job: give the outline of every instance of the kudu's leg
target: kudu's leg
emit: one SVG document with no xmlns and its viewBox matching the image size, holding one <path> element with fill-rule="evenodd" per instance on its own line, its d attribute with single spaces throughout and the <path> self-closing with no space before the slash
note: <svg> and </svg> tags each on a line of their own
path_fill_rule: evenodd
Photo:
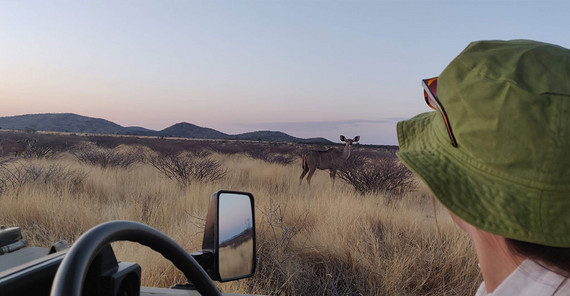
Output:
<svg viewBox="0 0 570 296">
<path fill-rule="evenodd" d="M 309 168 L 309 172 L 307 177 L 307 181 L 310 186 L 310 181 L 312 177 L 315 172 L 316 168 Z"/>
<path fill-rule="evenodd" d="M 306 155 L 302 155 L 301 159 L 302 167 L 303 171 L 300 177 L 299 184 L 300 186 L 302 183 L 302 181 L 304 177 L 307 173 L 309 171 L 309 167 L 307 161 L 307 157 Z"/>
<path fill-rule="evenodd" d="M 333 187 L 334 186 L 336 173 L 336 170 L 332 170 L 331 168 L 330 172 L 330 176 L 332 183 Z"/>
<path fill-rule="evenodd" d="M 299 185 L 300 184 L 301 184 L 303 179 L 309 170 L 307 167 L 303 167 L 303 171 L 300 177 Z"/>
</svg>

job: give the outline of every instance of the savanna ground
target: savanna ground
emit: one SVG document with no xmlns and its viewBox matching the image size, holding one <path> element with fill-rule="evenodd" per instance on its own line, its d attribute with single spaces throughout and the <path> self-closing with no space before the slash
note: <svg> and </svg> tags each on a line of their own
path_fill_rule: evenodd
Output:
<svg viewBox="0 0 570 296">
<path fill-rule="evenodd" d="M 306 149 L 324 149 L 319 146 L 279 143 L 212 141 L 40 133 L 28 134 L 4 131 L 0 133 L 0 139 L 34 138 L 38 142 L 21 157 L 6 156 L 0 159 L 0 225 L 21 227 L 31 246 L 46 246 L 63 239 L 71 243 L 89 228 L 109 220 L 132 220 L 145 223 L 167 234 L 190 252 L 200 250 L 210 194 L 222 189 L 252 192 L 255 198 L 258 265 L 252 278 L 217 285 L 224 292 L 281 295 L 473 295 L 480 281 L 475 254 L 469 240 L 453 223 L 443 208 L 434 204 L 428 190 L 416 181 L 396 160 L 394 147 L 354 145 L 350 161 L 333 187 L 326 171 L 317 171 L 310 186 L 298 183 L 301 170 L 299 154 Z M 185 281 L 184 276 L 168 261 L 152 250 L 134 243 L 122 242 L 112 244 L 119 260 L 139 263 L 142 267 L 143 286 L 167 287 Z"/>
</svg>

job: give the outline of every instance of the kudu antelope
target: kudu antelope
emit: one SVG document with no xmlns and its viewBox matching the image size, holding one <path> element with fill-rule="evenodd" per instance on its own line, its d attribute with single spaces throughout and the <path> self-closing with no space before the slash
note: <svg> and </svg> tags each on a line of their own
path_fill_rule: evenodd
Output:
<svg viewBox="0 0 570 296">
<path fill-rule="evenodd" d="M 19 156 L 24 152 L 30 149 L 31 147 L 36 141 L 35 139 L 25 139 L 27 140 L 9 141 L 4 141 L 0 143 L 0 156 L 4 156 L 13 152 L 15 157 Z"/>
<path fill-rule="evenodd" d="M 307 174 L 307 183 L 310 184 L 310 181 L 316 169 L 326 170 L 330 170 L 330 177 L 334 186 L 336 171 L 340 168 L 343 163 L 347 161 L 351 153 L 351 146 L 354 142 L 358 142 L 361 137 L 357 136 L 353 139 L 348 139 L 341 135 L 340 140 L 346 143 L 342 150 L 335 148 L 330 148 L 325 151 L 317 151 L 313 150 L 303 154 L 302 157 L 302 165 L 303 171 L 300 177 L 300 185 L 303 179 Z"/>
</svg>

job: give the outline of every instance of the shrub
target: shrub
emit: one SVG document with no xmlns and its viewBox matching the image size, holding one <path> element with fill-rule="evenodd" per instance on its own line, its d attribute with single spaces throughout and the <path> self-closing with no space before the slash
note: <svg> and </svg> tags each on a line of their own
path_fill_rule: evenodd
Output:
<svg viewBox="0 0 570 296">
<path fill-rule="evenodd" d="M 150 159 L 151 164 L 168 178 L 175 180 L 182 186 L 186 186 L 190 185 L 192 181 L 196 181 L 204 183 L 216 181 L 224 178 L 226 174 L 226 170 L 222 169 L 220 163 L 214 160 L 207 158 L 200 158 L 198 159 L 187 154 L 179 154 L 175 155 L 161 155 L 155 156 Z"/>
<path fill-rule="evenodd" d="M 50 147 L 44 146 L 32 146 L 32 147 L 23 153 L 23 156 L 27 158 L 46 159 L 52 158 L 55 156 L 56 152 L 52 149 Z"/>
<path fill-rule="evenodd" d="M 345 164 L 339 172 L 339 178 L 352 185 L 356 191 L 363 195 L 367 193 L 389 193 L 395 195 L 400 195 L 407 191 L 411 190 L 415 188 L 415 180 L 412 173 L 396 159 L 391 158 L 373 159 L 368 159 L 360 155 L 353 155 Z"/>
<path fill-rule="evenodd" d="M 195 156 L 199 158 L 205 158 L 211 155 L 212 154 L 212 150 L 206 149 L 198 149 L 200 150 L 195 150 L 191 153 Z"/>
<path fill-rule="evenodd" d="M 17 194 L 25 185 L 32 184 L 39 186 L 50 185 L 59 190 L 66 188 L 74 192 L 82 183 L 86 177 L 85 173 L 56 164 L 53 164 L 49 166 L 41 166 L 30 163 L 18 163 L 12 166 L 0 165 L 0 195 L 7 190 L 11 190 Z"/>
<path fill-rule="evenodd" d="M 79 161 L 87 163 L 93 165 L 97 165 L 103 168 L 112 167 L 118 167 L 127 168 L 136 162 L 141 161 L 141 155 L 134 153 L 126 153 L 110 149 L 85 146 L 81 148 L 72 152 L 72 153 Z"/>
<path fill-rule="evenodd" d="M 247 155 L 255 159 L 259 159 L 269 163 L 274 163 L 286 165 L 293 163 L 298 156 L 297 155 L 287 154 L 282 153 L 273 151 L 269 148 L 264 148 L 264 149 L 256 147 L 251 147 L 255 149 L 247 151 Z"/>
</svg>

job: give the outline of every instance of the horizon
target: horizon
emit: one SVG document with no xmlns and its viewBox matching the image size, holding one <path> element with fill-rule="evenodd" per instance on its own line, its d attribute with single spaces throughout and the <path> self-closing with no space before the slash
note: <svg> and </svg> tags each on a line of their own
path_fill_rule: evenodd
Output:
<svg viewBox="0 0 570 296">
<path fill-rule="evenodd" d="M 208 128 L 213 129 L 209 127 L 197 125 L 190 122 L 177 122 L 163 128 L 159 129 L 153 129 L 147 128 L 143 126 L 124 126 L 104 118 L 96 117 L 85 116 L 80 114 L 72 113 L 34 113 L 32 114 L 23 114 L 7 116 L 0 116 L 0 119 L 5 118 L 28 116 L 56 115 L 73 115 L 81 117 L 89 118 L 97 120 L 103 120 L 120 126 L 123 128 L 141 128 L 149 131 L 156 132 L 160 132 L 164 130 L 180 124 L 189 124 L 197 126 L 201 128 Z M 227 133 L 223 131 L 214 129 L 214 130 L 225 134 L 230 136 L 234 136 L 248 133 L 263 132 L 281 132 L 293 137 L 293 136 L 279 130 L 273 130 L 269 129 L 263 130 L 251 130 L 239 133 L 231 134 L 233 133 Z M 330 141 L 336 143 L 340 143 L 340 141 L 321 137 L 301 138 L 295 137 L 301 140 L 315 139 L 322 138 Z M 395 146 L 399 146 L 396 144 L 392 145 L 388 144 L 363 144 L 366 145 Z M 12 130 L 1 127 L 0 127 L 0 130 Z M 46 130 L 37 130 L 40 131 L 50 131 Z M 273 124 L 279 124 L 278 122 Z"/>
<path fill-rule="evenodd" d="M 396 122 L 432 110 L 424 104 L 420 82 L 423 78 L 437 76 L 471 41 L 491 39 L 530 39 L 570 47 L 570 37 L 566 31 L 570 24 L 565 12 L 570 11 L 570 3 L 563 1 L 433 1 L 428 4 L 421 1 L 136 1 L 125 0 L 82 3 L 70 1 L 0 1 L 0 38 L 4 46 L 0 56 L 0 117 L 48 113 L 70 113 L 107 120 L 125 127 L 136 126 L 159 131 L 182 121 L 228 134 L 237 134 L 262 130 L 279 131 L 298 138 L 323 138 L 336 142 L 341 134 L 351 138 L 360 135 L 362 144 L 397 145 Z"/>
</svg>

